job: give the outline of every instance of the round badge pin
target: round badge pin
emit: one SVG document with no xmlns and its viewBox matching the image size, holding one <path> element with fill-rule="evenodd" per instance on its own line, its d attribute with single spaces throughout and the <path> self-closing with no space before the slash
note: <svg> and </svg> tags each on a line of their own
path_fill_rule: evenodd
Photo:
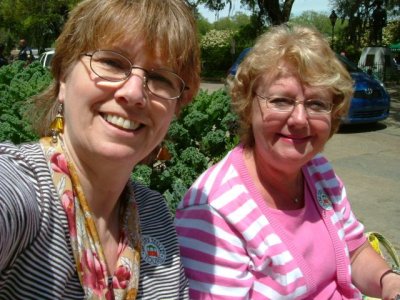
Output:
<svg viewBox="0 0 400 300">
<path fill-rule="evenodd" d="M 332 203 L 330 199 L 326 193 L 322 190 L 318 190 L 317 193 L 318 202 L 321 207 L 326 210 L 330 210 L 334 207 L 332 207 Z"/>
<path fill-rule="evenodd" d="M 142 239 L 142 247 L 141 254 L 144 261 L 151 265 L 157 266 L 161 265 L 165 262 L 166 258 L 166 251 L 164 246 L 161 242 L 156 239 L 152 237 L 147 236 L 143 236 Z"/>
</svg>

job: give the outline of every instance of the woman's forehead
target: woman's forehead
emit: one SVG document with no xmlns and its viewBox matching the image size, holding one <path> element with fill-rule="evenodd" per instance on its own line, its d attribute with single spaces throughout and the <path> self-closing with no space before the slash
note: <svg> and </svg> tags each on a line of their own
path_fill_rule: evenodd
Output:
<svg viewBox="0 0 400 300">
<path fill-rule="evenodd" d="M 266 91 L 272 87 L 281 89 L 285 89 L 290 87 L 291 85 L 296 84 L 300 85 L 305 92 L 312 94 L 316 94 L 322 96 L 324 95 L 328 97 L 332 94 L 329 88 L 325 86 L 315 86 L 303 79 L 301 75 L 294 69 L 287 68 L 283 68 L 280 73 L 279 71 L 272 75 L 270 72 L 264 72 L 259 78 L 255 86 L 256 89 L 262 89 Z"/>
<path fill-rule="evenodd" d="M 148 45 L 144 39 L 137 38 L 132 40 L 119 41 L 107 44 L 99 49 L 106 50 L 112 50 L 121 54 L 130 60 L 133 64 L 142 63 L 150 64 L 156 66 L 160 65 L 165 66 L 168 64 L 168 58 L 163 58 L 157 51 L 157 47 Z"/>
</svg>

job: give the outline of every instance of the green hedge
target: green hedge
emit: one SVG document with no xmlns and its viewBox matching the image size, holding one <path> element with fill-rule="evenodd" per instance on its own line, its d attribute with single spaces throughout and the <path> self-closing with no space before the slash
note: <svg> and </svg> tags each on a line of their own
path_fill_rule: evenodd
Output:
<svg viewBox="0 0 400 300">
<path fill-rule="evenodd" d="M 4 141 L 9 140 L 16 144 L 37 139 L 31 128 L 30 124 L 24 118 L 24 113 L 30 106 L 29 98 L 38 93 L 48 86 L 51 81 L 51 76 L 48 70 L 42 67 L 39 62 L 35 62 L 26 67 L 23 61 L 18 61 L 11 64 L 0 68 L 0 141 Z"/>
</svg>

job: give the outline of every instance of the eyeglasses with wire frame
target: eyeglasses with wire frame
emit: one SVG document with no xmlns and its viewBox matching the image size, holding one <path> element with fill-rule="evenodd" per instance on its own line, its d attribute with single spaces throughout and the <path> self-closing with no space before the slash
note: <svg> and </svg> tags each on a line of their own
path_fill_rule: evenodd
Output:
<svg viewBox="0 0 400 300">
<path fill-rule="evenodd" d="M 143 86 L 152 94 L 162 99 L 173 100 L 179 99 L 185 90 L 189 89 L 185 84 L 184 80 L 175 73 L 166 69 L 154 69 L 148 70 L 142 67 L 134 65 L 127 57 L 117 52 L 110 50 L 97 50 L 91 53 L 83 53 L 84 56 L 90 57 L 90 68 L 100 78 L 110 82 L 121 82 L 127 80 L 132 74 L 132 70 L 136 69 L 144 71 L 143 82 Z"/>
<path fill-rule="evenodd" d="M 307 113 L 311 115 L 323 115 L 331 113 L 333 107 L 333 103 L 320 99 L 309 99 L 302 101 L 296 100 L 288 97 L 280 96 L 263 96 L 256 94 L 261 101 L 265 102 L 267 108 L 278 112 L 289 113 L 293 112 L 294 108 L 299 104 L 303 105 Z"/>
</svg>

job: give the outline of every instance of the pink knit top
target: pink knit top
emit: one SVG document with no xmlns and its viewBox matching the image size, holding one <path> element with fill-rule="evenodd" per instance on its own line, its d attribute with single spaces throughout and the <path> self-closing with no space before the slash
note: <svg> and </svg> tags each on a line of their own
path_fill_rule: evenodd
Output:
<svg viewBox="0 0 400 300">
<path fill-rule="evenodd" d="M 268 207 L 251 179 L 243 159 L 243 147 L 237 146 L 224 159 L 202 174 L 189 190 L 176 211 L 176 227 L 179 237 L 182 258 L 190 284 L 190 299 L 324 299 L 339 296 L 343 299 L 361 299 L 361 295 L 351 282 L 351 273 L 349 253 L 365 242 L 362 224 L 357 221 L 351 210 L 343 184 L 333 171 L 327 160 L 319 154 L 303 168 L 308 194 L 305 211 L 279 212 Z M 298 221 L 302 218 L 307 221 L 303 224 Z"/>
</svg>

